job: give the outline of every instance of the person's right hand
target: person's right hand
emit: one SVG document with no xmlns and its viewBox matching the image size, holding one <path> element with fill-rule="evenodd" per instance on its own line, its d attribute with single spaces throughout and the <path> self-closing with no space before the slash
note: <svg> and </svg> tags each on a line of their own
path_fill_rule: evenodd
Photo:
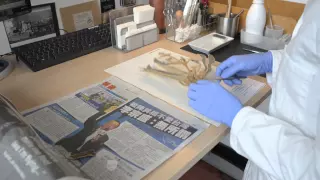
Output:
<svg viewBox="0 0 320 180">
<path fill-rule="evenodd" d="M 233 76 L 244 77 L 258 75 L 272 72 L 273 58 L 272 53 L 270 52 L 265 52 L 267 53 L 262 53 L 246 55 L 233 56 L 223 62 L 217 67 L 216 74 L 217 77 L 225 78 L 229 78 Z M 237 85 L 242 83 L 240 79 L 235 79 L 233 80 L 224 80 L 224 81 L 227 85 L 231 86 L 236 84 Z"/>
</svg>

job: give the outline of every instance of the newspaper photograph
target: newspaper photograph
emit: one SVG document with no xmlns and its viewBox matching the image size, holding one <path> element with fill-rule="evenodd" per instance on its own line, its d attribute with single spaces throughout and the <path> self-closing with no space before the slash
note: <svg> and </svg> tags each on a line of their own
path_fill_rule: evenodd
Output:
<svg viewBox="0 0 320 180">
<path fill-rule="evenodd" d="M 53 146 L 60 153 L 89 177 L 95 180 L 141 179 L 188 144 L 210 126 L 201 120 L 186 113 L 164 102 L 117 78 L 111 77 L 104 82 L 81 90 L 69 96 L 42 106 L 30 110 L 24 113 L 27 123 L 31 125 L 41 138 L 47 143 Z"/>
</svg>

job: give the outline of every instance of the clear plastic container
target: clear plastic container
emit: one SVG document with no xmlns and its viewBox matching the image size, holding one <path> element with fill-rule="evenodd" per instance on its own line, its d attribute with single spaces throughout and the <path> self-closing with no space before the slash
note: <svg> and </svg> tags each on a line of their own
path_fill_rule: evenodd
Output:
<svg viewBox="0 0 320 180">
<path fill-rule="evenodd" d="M 266 25 L 265 36 L 268 37 L 275 39 L 279 39 L 283 36 L 284 30 L 281 26 L 275 25 L 274 25 L 272 29 L 270 25 L 268 25 L 267 27 Z"/>
<path fill-rule="evenodd" d="M 285 42 L 275 39 L 267 37 L 248 33 L 243 29 L 241 31 L 241 43 L 244 44 L 259 48 L 266 50 L 277 50 L 284 49 L 285 45 Z"/>
<path fill-rule="evenodd" d="M 166 35 L 167 39 L 178 43 L 182 43 L 187 41 L 189 40 L 193 40 L 200 37 L 203 33 L 208 32 L 208 33 L 213 31 L 217 23 L 218 17 L 217 15 L 207 15 L 206 19 L 204 16 L 200 16 L 200 12 L 197 13 L 192 14 L 194 15 L 189 14 L 185 16 L 181 15 L 182 14 L 177 14 L 173 16 L 166 16 Z"/>
</svg>

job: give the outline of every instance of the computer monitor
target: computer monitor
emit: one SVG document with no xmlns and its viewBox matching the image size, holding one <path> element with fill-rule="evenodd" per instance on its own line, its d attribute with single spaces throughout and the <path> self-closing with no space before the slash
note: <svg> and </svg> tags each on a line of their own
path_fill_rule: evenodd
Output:
<svg viewBox="0 0 320 180">
<path fill-rule="evenodd" d="M 31 5 L 30 0 L 0 0 L 0 21 L 6 20 L 7 19 L 25 14 L 30 12 L 31 10 Z"/>
<path fill-rule="evenodd" d="M 15 17 L 4 21 L 4 25 L 10 45 L 12 49 L 28 44 L 39 41 L 51 38 L 60 35 L 58 23 L 56 14 L 55 3 L 48 3 L 50 4 L 45 4 L 31 7 L 33 8 L 30 13 Z"/>
</svg>

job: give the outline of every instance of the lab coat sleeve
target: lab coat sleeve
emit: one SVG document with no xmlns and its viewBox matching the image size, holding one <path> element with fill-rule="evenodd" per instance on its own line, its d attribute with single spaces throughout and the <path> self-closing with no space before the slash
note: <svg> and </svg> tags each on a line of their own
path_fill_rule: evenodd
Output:
<svg viewBox="0 0 320 180">
<path fill-rule="evenodd" d="M 231 128 L 230 141 L 232 148 L 241 155 L 248 159 L 260 168 L 276 179 L 290 180 L 301 179 L 320 179 L 319 170 L 320 161 L 319 154 L 319 147 L 317 147 L 316 140 L 306 136 L 302 132 L 292 125 L 284 121 L 267 115 L 250 107 L 244 107 L 237 115 L 234 120 Z"/>
<path fill-rule="evenodd" d="M 273 79 L 276 77 L 280 64 L 282 57 L 283 59 L 284 50 L 274 50 L 269 52 L 273 53 L 272 54 L 273 58 L 273 62 L 272 73 L 267 73 L 267 81 L 270 86 L 272 86 Z"/>
</svg>

